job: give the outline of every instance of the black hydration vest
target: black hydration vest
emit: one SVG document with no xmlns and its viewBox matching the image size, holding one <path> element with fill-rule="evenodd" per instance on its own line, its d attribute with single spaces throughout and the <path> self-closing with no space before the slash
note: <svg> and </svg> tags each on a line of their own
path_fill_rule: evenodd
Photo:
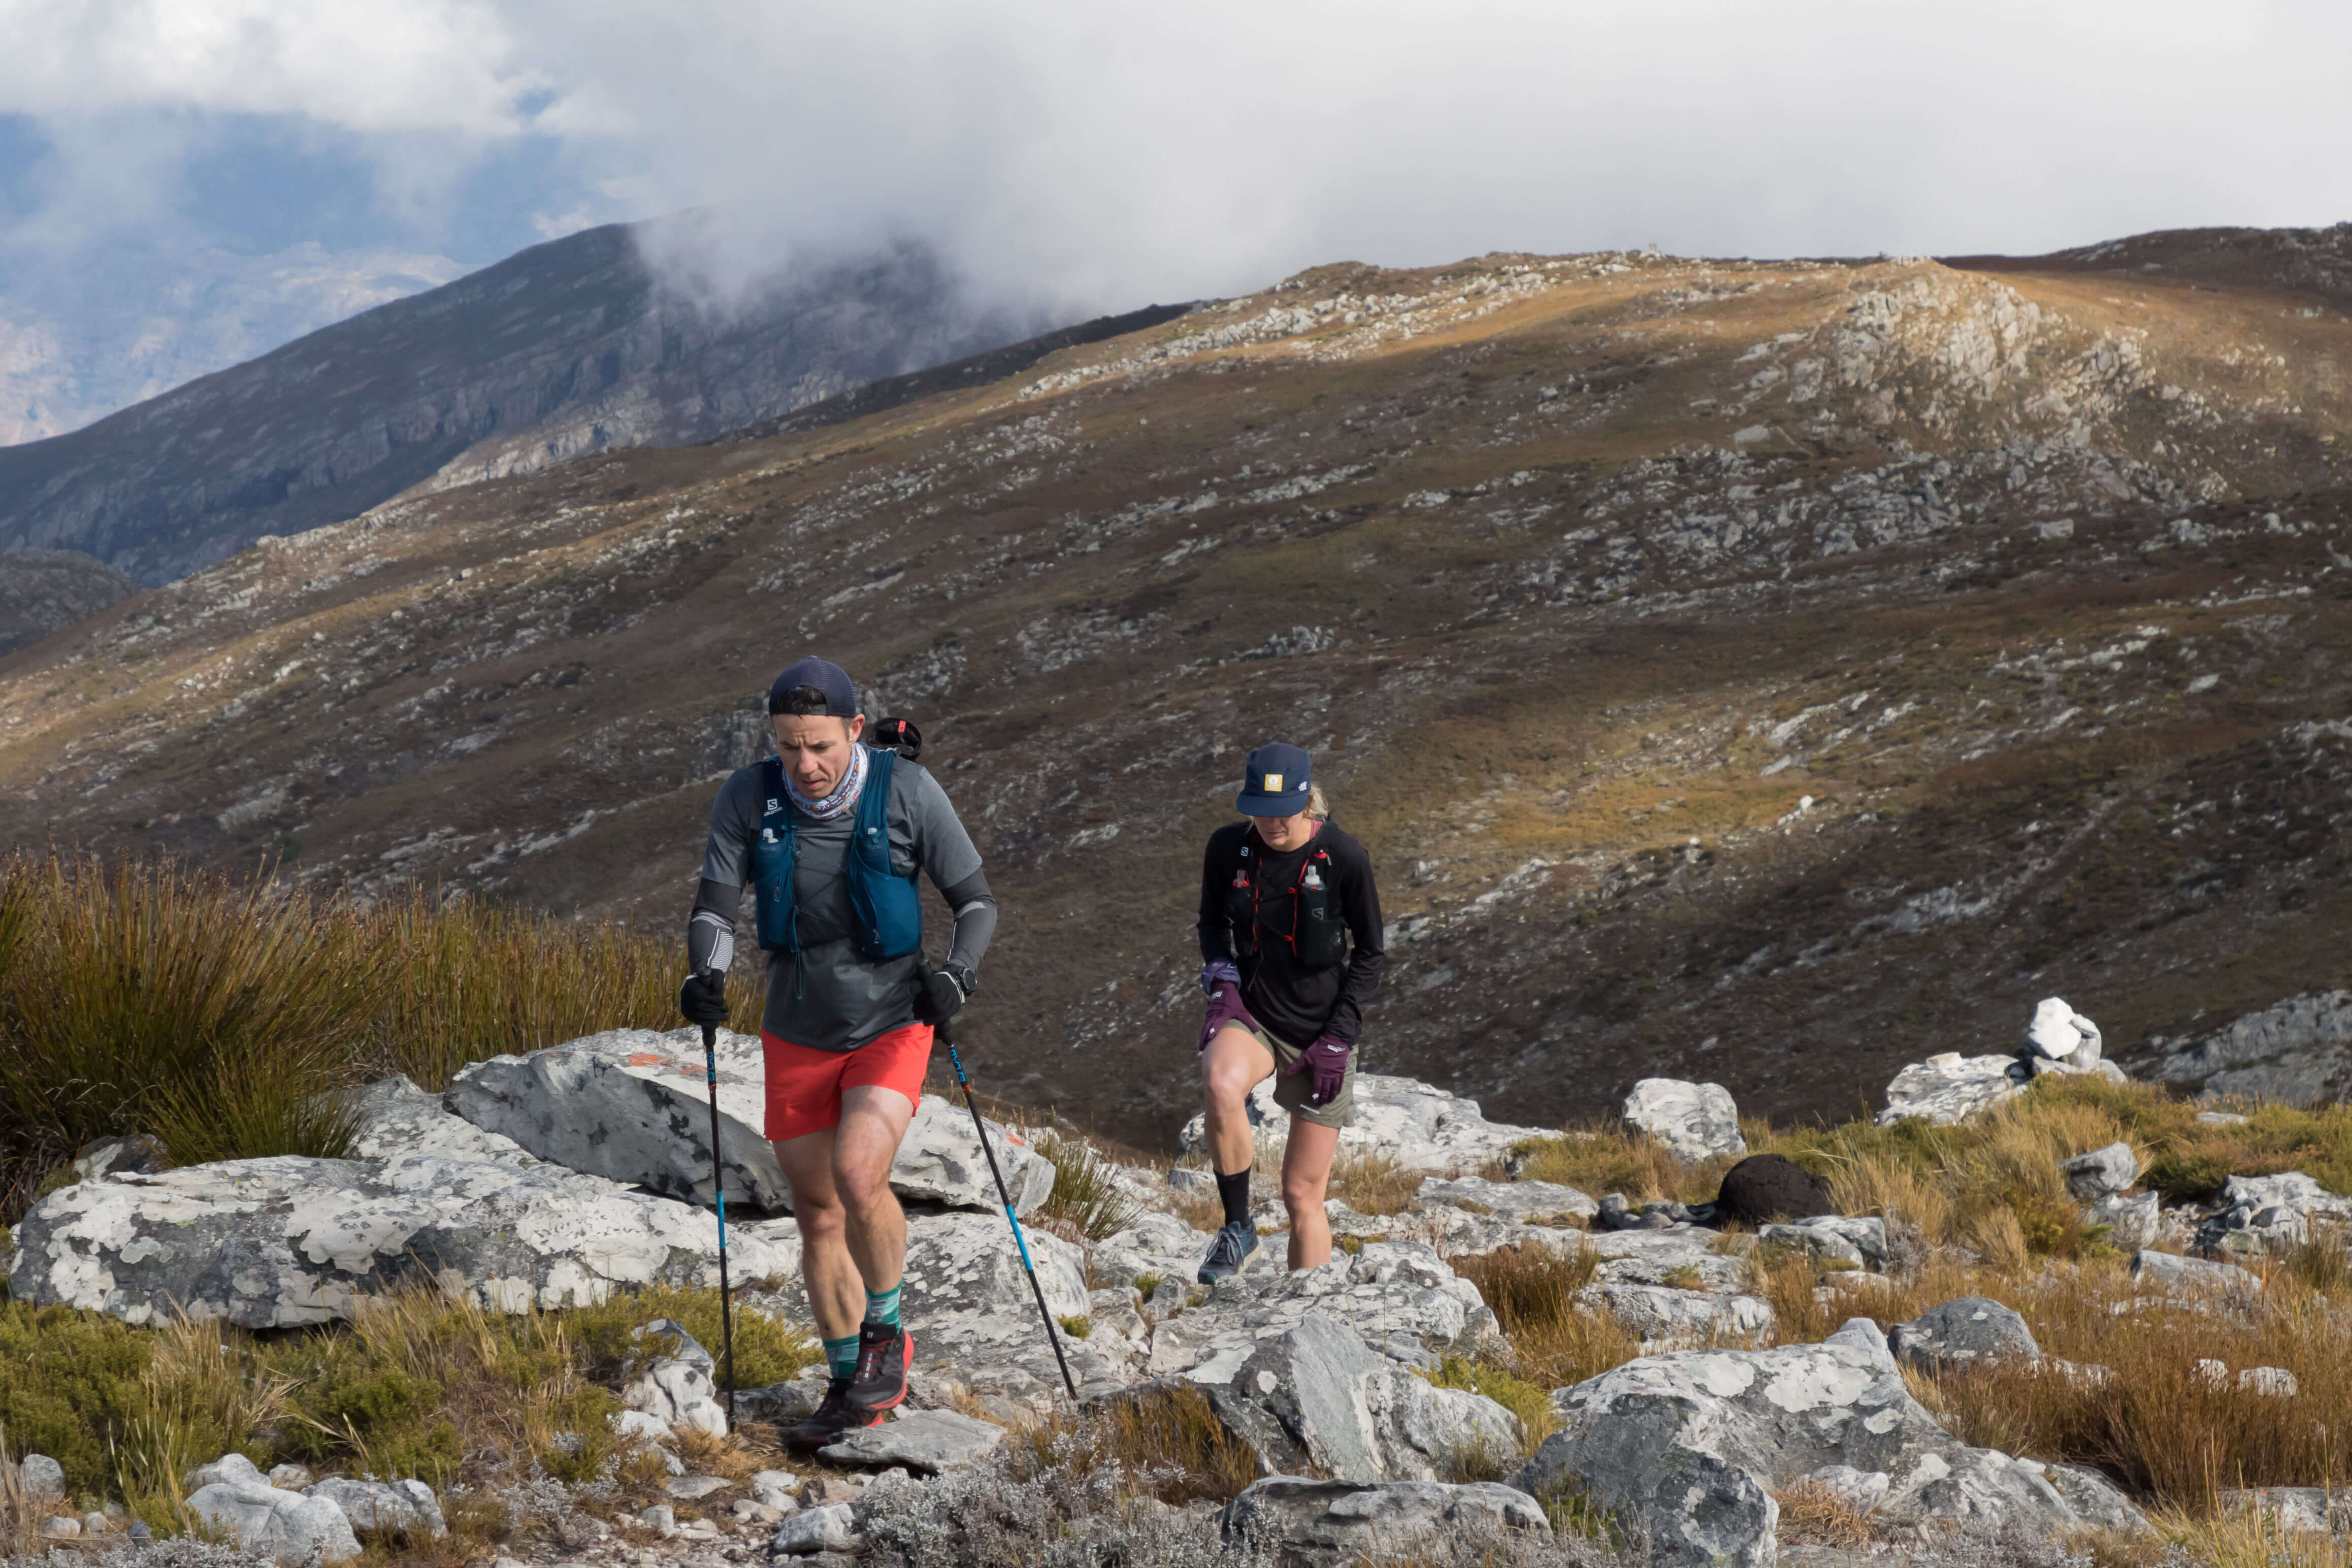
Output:
<svg viewBox="0 0 2352 1568">
<path fill-rule="evenodd" d="M 1306 855 L 1294 892 L 1292 930 L 1282 939 L 1290 946 L 1295 964 L 1302 970 L 1319 970 L 1339 964 L 1346 956 L 1348 933 L 1336 887 L 1336 869 L 1327 848 L 1318 844 Z M 1240 844 L 1234 872 L 1225 893 L 1225 911 L 1237 957 L 1254 961 L 1257 954 L 1258 914 L 1262 894 L 1254 833 Z"/>
</svg>

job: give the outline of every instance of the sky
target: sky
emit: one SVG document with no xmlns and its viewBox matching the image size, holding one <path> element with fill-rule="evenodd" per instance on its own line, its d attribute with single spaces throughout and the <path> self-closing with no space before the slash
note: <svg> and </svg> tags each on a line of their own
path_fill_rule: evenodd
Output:
<svg viewBox="0 0 2352 1568">
<path fill-rule="evenodd" d="M 1498 249 L 1555 252 L 1644 246 L 1711 256 L 2037 252 L 2163 226 L 2328 225 L 2352 216 L 2352 7 L 2335 0 L 1966 0 L 1934 5 L 1821 0 L 1165 0 L 1149 6 L 1076 0 L 0 0 L 0 300 L 51 298 L 53 312 L 102 312 L 126 285 L 77 283 L 100 257 L 153 286 L 168 314 L 175 267 L 252 268 L 299 252 L 360 269 L 399 256 L 414 279 L 478 265 L 588 225 L 715 205 L 729 239 L 679 265 L 726 280 L 902 236 L 931 240 L 1006 302 L 1074 314 L 1249 290 L 1326 260 L 1423 265 Z"/>
</svg>

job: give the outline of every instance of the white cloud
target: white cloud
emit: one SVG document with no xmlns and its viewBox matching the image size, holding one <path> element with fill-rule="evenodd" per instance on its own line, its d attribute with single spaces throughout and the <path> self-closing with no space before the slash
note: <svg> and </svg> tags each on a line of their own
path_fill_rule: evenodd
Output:
<svg viewBox="0 0 2352 1568">
<path fill-rule="evenodd" d="M 2352 215 L 2352 22 L 2339 5 L 2238 0 L 1986 0 L 1941 7 L 1837 0 L 1553 1 L 1202 0 L 1146 7 L 1071 0 L 374 0 L 363 8 L 254 0 L 0 0 L 0 104 L 51 115 L 177 108 L 298 115 L 363 132 L 436 132 L 448 154 L 405 167 L 412 184 L 526 126 L 565 141 L 585 177 L 583 191 L 550 195 L 551 216 L 603 189 L 641 215 L 716 201 L 751 212 L 761 254 L 857 243 L 886 231 L 936 237 L 984 279 L 1034 296 L 1104 306 L 1245 288 L 1322 259 L 1426 263 L 1498 247 L 1556 250 L 1647 243 L 1721 255 L 2039 249 L 2162 226 L 2326 223 Z"/>
</svg>

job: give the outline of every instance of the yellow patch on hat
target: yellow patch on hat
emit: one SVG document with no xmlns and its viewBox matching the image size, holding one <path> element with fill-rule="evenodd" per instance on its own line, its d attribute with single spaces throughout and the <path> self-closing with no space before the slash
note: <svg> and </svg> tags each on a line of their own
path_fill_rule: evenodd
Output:
<svg viewBox="0 0 2352 1568">
<path fill-rule="evenodd" d="M 1264 776 L 1263 792 L 1269 794 L 1279 793 L 1284 787 L 1284 775 L 1279 773 L 1268 773 Z"/>
</svg>

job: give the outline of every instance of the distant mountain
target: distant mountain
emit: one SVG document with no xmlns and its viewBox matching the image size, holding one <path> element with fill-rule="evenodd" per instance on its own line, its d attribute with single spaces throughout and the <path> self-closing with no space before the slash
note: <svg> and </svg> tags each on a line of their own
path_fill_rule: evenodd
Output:
<svg viewBox="0 0 2352 1568">
<path fill-rule="evenodd" d="M 246 256 L 206 247 L 111 247 L 62 264 L 51 258 L 16 254 L 0 261 L 0 447 L 65 434 L 205 374 L 228 368 L 365 310 L 448 283 L 467 270 L 450 258 L 380 248 L 332 251 L 310 241 L 270 255 Z"/>
<path fill-rule="evenodd" d="M 405 489 L 521 473 L 606 447 L 693 443 L 871 383 L 1028 337 L 1045 324 L 974 304 L 937 255 L 909 244 L 852 261 L 799 268 L 718 302 L 664 285 L 643 252 L 650 226 L 609 226 L 537 247 L 446 286 L 380 307 L 61 437 L 0 449 L 0 551 L 51 546 L 84 550 L 156 584 L 234 553 L 265 534 L 289 534 L 352 516 Z"/>
</svg>

